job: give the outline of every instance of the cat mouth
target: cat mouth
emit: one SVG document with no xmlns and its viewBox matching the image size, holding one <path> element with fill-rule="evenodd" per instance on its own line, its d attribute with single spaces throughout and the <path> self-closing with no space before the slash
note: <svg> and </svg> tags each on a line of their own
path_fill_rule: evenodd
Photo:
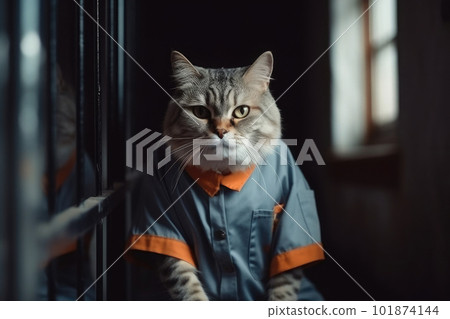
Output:
<svg viewBox="0 0 450 319">
<path fill-rule="evenodd" d="M 237 143 L 235 139 L 229 139 L 223 138 L 221 139 L 217 137 L 213 137 L 204 139 L 208 141 L 207 144 L 203 145 L 206 148 L 211 148 L 211 149 L 219 147 L 223 148 L 232 149 L 236 149 Z"/>
</svg>

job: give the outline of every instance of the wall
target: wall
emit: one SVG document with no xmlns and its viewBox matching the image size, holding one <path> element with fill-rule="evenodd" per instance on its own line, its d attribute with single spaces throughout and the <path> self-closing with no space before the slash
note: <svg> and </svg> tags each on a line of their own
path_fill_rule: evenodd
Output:
<svg viewBox="0 0 450 319">
<path fill-rule="evenodd" d="M 326 187 L 327 209 L 323 213 L 323 228 L 325 245 L 336 260 L 377 300 L 448 300 L 450 296 L 450 234 L 448 230 L 450 225 L 450 128 L 450 21 L 444 19 L 443 4 L 450 6 L 448 1 L 435 0 L 431 1 L 398 1 L 399 100 L 398 149 L 379 156 L 367 156 L 363 159 L 329 160 L 327 177 L 323 182 Z M 349 277 L 342 275 L 342 271 L 330 263 L 326 263 L 317 270 L 320 283 L 328 299 L 370 299 Z"/>
<path fill-rule="evenodd" d="M 402 196 L 403 207 L 399 216 L 399 240 L 403 238 L 402 267 L 407 271 L 399 277 L 403 281 L 398 294 L 412 298 L 449 300 L 450 296 L 450 231 L 450 149 L 450 38 L 449 1 L 414 1 L 399 1 L 399 59 L 400 103 L 400 141 L 402 148 L 403 165 L 401 170 Z M 443 20 L 446 13 L 447 19 Z"/>
</svg>

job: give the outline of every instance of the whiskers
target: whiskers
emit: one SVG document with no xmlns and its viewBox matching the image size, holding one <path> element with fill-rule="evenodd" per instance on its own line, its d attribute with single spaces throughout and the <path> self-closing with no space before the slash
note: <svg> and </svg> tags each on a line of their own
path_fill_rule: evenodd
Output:
<svg viewBox="0 0 450 319">
<path fill-rule="evenodd" d="M 193 163 L 194 156 L 200 149 L 200 156 L 204 150 L 201 150 L 199 145 L 195 145 L 193 141 L 195 139 L 204 139 L 204 137 L 196 137 L 187 137 L 171 138 L 171 140 L 180 141 L 182 144 L 178 146 L 171 150 L 171 157 L 173 162 L 162 176 L 162 179 L 166 178 L 169 172 L 176 170 L 173 175 L 174 177 L 174 183 L 172 189 L 173 192 L 176 188 L 183 172 L 188 165 Z"/>
</svg>

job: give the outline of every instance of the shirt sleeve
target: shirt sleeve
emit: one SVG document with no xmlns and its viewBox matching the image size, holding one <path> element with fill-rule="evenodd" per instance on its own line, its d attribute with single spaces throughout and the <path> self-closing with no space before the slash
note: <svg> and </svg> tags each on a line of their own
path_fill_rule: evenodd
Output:
<svg viewBox="0 0 450 319">
<path fill-rule="evenodd" d="M 174 204 L 176 200 L 176 193 L 171 197 L 163 180 L 159 175 L 152 176 L 144 175 L 140 190 L 140 194 L 137 200 L 137 210 L 132 224 L 131 233 L 127 247 L 131 250 L 135 250 L 160 254 L 177 258 L 185 261 L 195 266 L 196 264 L 191 250 L 187 243 L 186 237 L 178 217 L 177 212 Z"/>
<path fill-rule="evenodd" d="M 321 243 L 320 228 L 314 195 L 298 166 L 296 166 L 291 154 L 289 152 L 288 161 L 289 165 L 286 166 L 286 186 L 284 200 L 282 208 L 277 209 L 277 222 L 272 244 L 272 257 L 270 267 L 270 276 L 272 276 L 297 267 L 304 266 L 313 262 L 324 259 L 324 253 Z"/>
</svg>

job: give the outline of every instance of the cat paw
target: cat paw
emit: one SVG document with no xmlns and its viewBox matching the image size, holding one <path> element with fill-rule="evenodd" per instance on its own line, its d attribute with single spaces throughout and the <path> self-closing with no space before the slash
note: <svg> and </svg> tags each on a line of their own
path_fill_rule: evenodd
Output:
<svg viewBox="0 0 450 319">
<path fill-rule="evenodd" d="M 191 295 L 190 297 L 185 300 L 189 301 L 209 301 L 209 299 L 205 293 L 203 291 L 202 293 L 198 293 L 194 295 Z"/>
<path fill-rule="evenodd" d="M 269 292 L 268 301 L 293 301 L 297 300 L 297 296 L 291 292 L 289 291 L 274 291 L 270 293 Z"/>
</svg>

